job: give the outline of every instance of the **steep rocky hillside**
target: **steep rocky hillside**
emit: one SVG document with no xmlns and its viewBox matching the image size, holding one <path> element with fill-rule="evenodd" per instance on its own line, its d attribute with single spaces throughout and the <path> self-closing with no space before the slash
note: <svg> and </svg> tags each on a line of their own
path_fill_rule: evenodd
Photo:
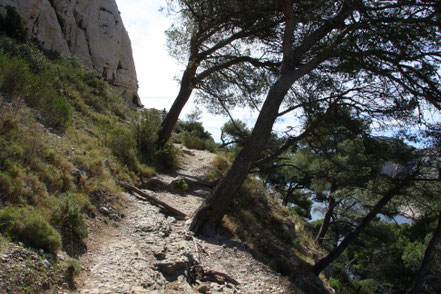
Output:
<svg viewBox="0 0 441 294">
<path fill-rule="evenodd" d="M 94 228 L 99 232 L 88 240 L 89 253 L 79 258 L 87 269 L 78 288 L 78 293 L 197 293 L 201 292 L 214 293 L 288 293 L 281 284 L 280 275 L 253 258 L 246 246 L 223 236 L 217 236 L 206 239 L 195 238 L 187 229 L 187 224 L 141 198 L 126 194 L 127 199 L 124 219 L 116 227 Z M 188 191 L 180 192 L 170 189 L 174 181 L 185 178 L 189 179 L 204 178 L 216 154 L 204 151 L 184 149 L 177 171 L 171 174 L 159 174 L 149 182 L 162 183 L 162 188 L 144 191 L 170 204 L 189 215 L 195 211 L 210 189 L 195 183 L 191 184 Z"/>
<path fill-rule="evenodd" d="M 257 177 L 250 177 L 243 186 L 240 199 L 223 220 L 224 232 L 206 237 L 196 237 L 188 230 L 189 220 L 210 190 L 205 177 L 207 173 L 215 180 L 230 166 L 228 161 L 207 152 L 187 149 L 170 144 L 158 152 L 154 147 L 161 120 L 159 110 L 133 109 L 104 79 L 85 69 L 77 59 L 41 49 L 37 44 L 14 40 L 22 29 L 11 12 L 6 20 L 15 26 L 10 37 L 0 35 L 0 279 L 0 287 L 7 293 L 235 293 L 328 293 L 322 281 L 310 273 L 310 264 L 299 257 L 311 262 L 315 253 L 302 220 L 281 207 Z M 141 198 L 144 192 L 180 210 L 186 217 L 178 217 Z M 182 124 L 182 131 L 174 138 L 188 145 L 210 146 L 215 149 L 214 143 L 200 142 L 186 133 Z M 122 189 L 134 186 L 147 189 L 134 195 L 126 194 Z"/>
<path fill-rule="evenodd" d="M 5 14 L 7 5 L 15 8 L 23 19 L 28 32 L 28 37 L 39 42 L 44 48 L 57 51 L 62 54 L 79 58 L 87 69 L 95 71 L 116 88 L 132 103 L 138 106 L 141 104 L 137 93 L 137 80 L 130 39 L 125 29 L 115 0 L 100 0 L 96 1 L 86 0 L 75 1 L 59 0 L 5 0 L 0 2 L 0 13 Z"/>
<path fill-rule="evenodd" d="M 274 257 L 271 263 L 262 256 L 275 252 L 273 248 L 268 248 L 257 254 L 263 248 L 253 248 L 251 243 L 243 243 L 244 239 L 226 232 L 208 237 L 195 237 L 188 229 L 189 219 L 210 191 L 203 179 L 212 168 L 216 155 L 207 151 L 193 150 L 180 146 L 182 150 L 177 170 L 171 173 L 161 173 L 148 180 L 142 193 L 153 196 L 171 205 L 187 215 L 184 220 L 144 199 L 141 194 L 126 194 L 124 205 L 124 218 L 113 226 L 105 226 L 94 221 L 91 225 L 94 232 L 87 241 L 88 253 L 79 257 L 86 270 L 77 281 L 78 288 L 74 293 L 280 293 L 327 293 L 319 281 L 304 275 L 305 271 L 299 267 L 293 270 L 296 264 L 289 260 L 295 254 L 289 249 L 279 248 L 278 253 L 284 257 L 287 266 L 292 266 L 291 271 L 296 273 L 294 278 L 276 271 L 275 263 L 279 262 L 280 258 Z M 274 242 L 273 247 L 277 246 L 277 241 L 263 234 L 261 244 Z M 183 181 L 189 184 L 185 189 L 177 189 L 175 184 Z M 271 208 L 261 214 L 267 215 L 281 208 Z M 300 287 L 289 281 L 291 279 L 301 283 Z M 268 232 L 271 228 L 261 228 L 262 233 Z M 238 223 L 241 230 L 248 230 L 243 225 Z M 271 201 L 268 199 L 256 200 L 257 202 Z M 248 228 L 250 234 L 254 228 Z"/>
<path fill-rule="evenodd" d="M 51 292 L 60 287 L 69 287 L 68 282 L 79 269 L 74 258 L 87 249 L 83 241 L 89 235 L 86 220 L 101 214 L 101 208 L 112 209 L 114 219 L 119 218 L 122 198 L 121 189 L 115 182 L 116 178 L 136 185 L 154 173 L 154 169 L 147 164 L 154 164 L 153 154 L 141 158 L 137 141 L 142 140 L 144 149 L 149 146 L 148 140 L 154 140 L 153 131 L 160 125 L 159 113 L 133 110 L 128 103 L 103 80 L 83 68 L 76 59 L 55 54 L 51 51 L 41 51 L 35 44 L 21 43 L 4 36 L 0 36 L 0 267 L 2 271 L 0 282 L 1 289 L 7 289 L 7 293 L 28 293 Z M 173 165 L 174 150 L 170 148 L 169 157 L 165 154 L 155 154 L 164 162 L 169 158 L 169 166 Z M 20 245 L 11 245 L 12 240 Z"/>
</svg>

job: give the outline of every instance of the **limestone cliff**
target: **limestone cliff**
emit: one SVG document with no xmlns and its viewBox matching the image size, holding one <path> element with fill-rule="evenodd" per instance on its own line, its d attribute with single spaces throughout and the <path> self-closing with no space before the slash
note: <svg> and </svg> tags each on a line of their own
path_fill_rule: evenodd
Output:
<svg viewBox="0 0 441 294">
<path fill-rule="evenodd" d="M 115 0 L 2 0 L 0 4 L 0 12 L 4 12 L 6 5 L 14 6 L 24 20 L 25 24 L 29 31 L 29 37 L 38 41 L 45 48 L 55 50 L 63 54 L 75 56 L 82 60 L 86 68 L 94 70 L 113 85 L 117 89 L 132 103 L 138 106 L 141 105 L 137 92 L 137 79 L 129 36 L 125 29 L 119 12 Z"/>
</svg>

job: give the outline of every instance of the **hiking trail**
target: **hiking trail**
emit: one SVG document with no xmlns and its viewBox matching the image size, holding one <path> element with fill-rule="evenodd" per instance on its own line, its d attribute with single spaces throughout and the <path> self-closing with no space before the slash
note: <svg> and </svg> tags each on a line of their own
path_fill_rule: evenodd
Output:
<svg viewBox="0 0 441 294">
<path fill-rule="evenodd" d="M 287 293 L 281 283 L 281 276 L 266 265 L 254 259 L 245 246 L 236 240 L 221 236 L 206 238 L 193 237 L 192 233 L 188 230 L 189 220 L 178 220 L 160 208 L 146 201 L 127 193 L 123 212 L 125 217 L 112 225 L 91 227 L 92 234 L 87 241 L 88 252 L 79 258 L 85 269 L 77 282 L 77 289 L 74 293 L 215 293 Z M 168 184 L 175 180 L 183 178 L 203 180 L 216 155 L 206 151 L 192 150 L 179 146 L 182 150 L 178 169 L 170 174 L 157 174 L 156 181 Z M 191 182 L 188 192 L 182 193 L 175 193 L 160 188 L 144 191 L 191 216 L 210 192 L 209 188 Z"/>
</svg>

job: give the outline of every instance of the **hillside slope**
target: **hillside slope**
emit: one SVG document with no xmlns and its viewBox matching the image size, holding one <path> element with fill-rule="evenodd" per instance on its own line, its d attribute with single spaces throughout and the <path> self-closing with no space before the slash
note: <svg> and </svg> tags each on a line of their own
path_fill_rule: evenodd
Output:
<svg viewBox="0 0 441 294">
<path fill-rule="evenodd" d="M 123 181 L 138 187 L 149 187 L 149 192 L 190 216 L 209 192 L 202 180 L 212 163 L 217 171 L 211 174 L 216 180 L 229 166 L 213 154 L 194 150 L 179 150 L 171 144 L 163 150 L 155 151 L 154 144 L 161 120 L 158 110 L 134 110 L 104 81 L 82 68 L 77 60 L 42 50 L 33 44 L 18 42 L 0 35 L 0 268 L 2 272 L 0 287 L 8 293 L 48 293 L 61 292 L 65 289 L 81 293 L 183 293 L 206 292 L 221 293 L 327 293 L 322 282 L 307 269 L 311 266 L 297 256 L 301 254 L 311 261 L 313 255 L 307 239 L 302 237 L 302 221 L 281 208 L 265 188 L 261 180 L 251 177 L 244 185 L 243 193 L 224 221 L 225 233 L 207 238 L 196 238 L 187 230 L 188 222 L 174 218 L 149 203 L 123 193 L 117 181 Z M 75 283 L 74 278 L 81 267 L 76 258 L 87 268 L 82 277 Z M 180 154 L 179 168 L 175 169 L 176 155 Z"/>
<path fill-rule="evenodd" d="M 0 15 L 4 15 L 8 5 L 16 9 L 22 18 L 27 29 L 29 39 L 38 41 L 43 48 L 56 51 L 66 56 L 73 56 L 81 60 L 86 68 L 94 71 L 120 91 L 129 102 L 137 106 L 141 105 L 137 92 L 138 88 L 136 71 L 132 53 L 131 42 L 122 20 L 115 0 L 83 0 L 77 1 L 55 0 L 3 0 L 0 4 Z"/>
<path fill-rule="evenodd" d="M 88 253 L 80 259 L 87 269 L 82 277 L 77 293 L 194 293 L 202 292 L 215 293 L 290 293 L 281 282 L 281 276 L 253 257 L 245 245 L 224 236 L 215 236 L 211 238 L 196 238 L 187 230 L 188 224 L 184 221 L 178 220 L 146 201 L 127 194 L 125 216 L 117 226 L 104 229 L 98 228 L 99 233 L 88 240 Z M 216 155 L 205 151 L 183 149 L 177 171 L 171 174 L 159 174 L 157 179 L 163 183 L 168 184 L 178 179 L 186 178 L 188 179 L 203 178 Z M 195 211 L 209 190 L 194 183 L 186 193 L 173 192 L 168 189 L 144 190 L 190 215 Z M 199 277 L 202 281 L 191 280 L 191 276 L 197 267 L 201 267 L 206 273 L 214 270 L 217 274 Z"/>
</svg>

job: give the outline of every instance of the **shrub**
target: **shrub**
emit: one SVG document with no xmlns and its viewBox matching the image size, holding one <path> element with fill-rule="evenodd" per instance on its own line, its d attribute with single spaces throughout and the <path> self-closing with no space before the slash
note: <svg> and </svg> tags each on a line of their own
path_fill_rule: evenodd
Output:
<svg viewBox="0 0 441 294">
<path fill-rule="evenodd" d="M 61 238 L 58 232 L 49 224 L 45 218 L 38 213 L 35 209 L 28 207 L 20 208 L 9 206 L 3 209 L 0 213 L 0 231 L 4 233 L 14 240 L 26 243 L 35 248 L 41 248 L 48 252 L 55 253 L 61 248 Z"/>
<path fill-rule="evenodd" d="M 189 186 L 184 179 L 179 179 L 172 182 L 171 185 L 172 190 L 177 192 L 180 193 L 186 192 L 189 188 Z"/>
<path fill-rule="evenodd" d="M 41 111 L 44 123 L 49 126 L 56 127 L 64 129 L 69 123 L 71 115 L 71 111 L 70 106 L 65 99 L 60 96 L 54 87 L 54 83 L 56 83 L 57 78 L 53 72 L 45 69 L 41 70 L 37 73 L 32 72 L 28 62 L 25 59 L 12 57 L 6 54 L 0 54 L 0 70 L 2 73 L 0 81 L 0 90 L 9 93 L 14 97 L 21 97 L 28 105 L 36 108 Z"/>
<path fill-rule="evenodd" d="M 210 180 L 214 180 L 218 179 L 223 176 L 223 175 L 231 165 L 231 160 L 226 156 L 222 155 L 218 155 L 215 159 L 212 164 L 212 167 L 205 177 Z"/>
<path fill-rule="evenodd" d="M 329 286 L 334 289 L 339 289 L 340 284 L 338 280 L 331 277 L 330 277 L 328 281 L 329 282 Z"/>
<path fill-rule="evenodd" d="M 111 132 L 108 144 L 112 151 L 114 155 L 118 158 L 120 162 L 126 165 L 129 169 L 137 174 L 142 177 L 149 177 L 153 175 L 154 169 L 143 164 L 139 160 L 136 147 L 137 147 L 137 143 L 131 131 L 126 129 L 118 128 Z"/>
<path fill-rule="evenodd" d="M 164 147 L 164 148 L 154 153 L 154 161 L 155 165 L 161 168 L 168 170 L 172 170 L 176 169 L 177 165 L 177 159 L 179 152 L 179 150 L 170 143 L 167 143 Z"/>
<path fill-rule="evenodd" d="M 8 5 L 6 7 L 6 15 L 4 16 L 0 15 L 0 32 L 4 33 L 8 36 L 17 40 L 21 42 L 25 41 L 27 37 L 27 30 L 24 25 L 23 21 L 21 17 L 17 12 L 16 9 Z"/>
<path fill-rule="evenodd" d="M 155 109 L 146 109 L 141 112 L 132 122 L 132 131 L 134 135 L 136 141 L 137 149 L 143 162 L 149 163 L 152 162 L 155 151 L 155 143 L 157 139 L 158 133 L 161 127 L 161 119 L 160 112 Z"/>
<path fill-rule="evenodd" d="M 24 60 L 16 58 L 12 58 L 6 54 L 0 54 L 0 72 L 2 72 L 0 83 L 0 89 L 4 92 L 14 95 L 19 92 L 25 91 L 29 84 L 30 76 L 29 68 L 27 64 Z"/>
<path fill-rule="evenodd" d="M 188 148 L 193 149 L 203 150 L 207 150 L 211 152 L 215 152 L 217 147 L 216 144 L 213 139 L 202 139 L 193 135 L 192 133 L 185 132 L 180 134 L 175 138 L 176 141 L 181 143 Z"/>
<path fill-rule="evenodd" d="M 68 125 L 70 121 L 71 115 L 71 109 L 69 104 L 61 97 L 56 96 L 46 101 L 46 106 L 43 110 L 46 124 L 50 126 L 56 127 L 58 128 L 65 129 Z"/>
<path fill-rule="evenodd" d="M 177 142 L 181 143 L 188 148 L 192 149 L 207 150 L 214 153 L 217 147 L 210 133 L 204 130 L 202 123 L 195 121 L 185 121 L 178 123 L 175 130 L 177 134 L 174 139 Z"/>
<path fill-rule="evenodd" d="M 69 286 L 73 289 L 75 289 L 75 283 L 74 278 L 80 274 L 82 270 L 81 264 L 76 260 L 74 259 L 69 259 L 67 262 L 67 264 L 65 272 L 65 277 L 69 284 Z"/>
<path fill-rule="evenodd" d="M 52 217 L 52 222 L 62 229 L 72 234 L 77 238 L 82 239 L 86 238 L 88 235 L 88 228 L 82 213 L 81 212 L 81 208 L 74 194 L 70 193 L 63 193 L 58 197 L 57 202 L 54 208 L 54 213 Z"/>
<path fill-rule="evenodd" d="M 134 137 L 130 131 L 126 129 L 118 128 L 111 131 L 109 139 L 108 144 L 114 155 L 124 164 L 132 168 L 136 166 L 136 160 L 137 162 L 136 153 L 136 141 Z"/>
<path fill-rule="evenodd" d="M 211 138 L 211 134 L 205 130 L 201 122 L 193 121 L 180 121 L 176 126 L 176 133 L 184 133 L 184 132 L 188 133 L 197 138 L 199 138 L 203 140 Z"/>
</svg>

